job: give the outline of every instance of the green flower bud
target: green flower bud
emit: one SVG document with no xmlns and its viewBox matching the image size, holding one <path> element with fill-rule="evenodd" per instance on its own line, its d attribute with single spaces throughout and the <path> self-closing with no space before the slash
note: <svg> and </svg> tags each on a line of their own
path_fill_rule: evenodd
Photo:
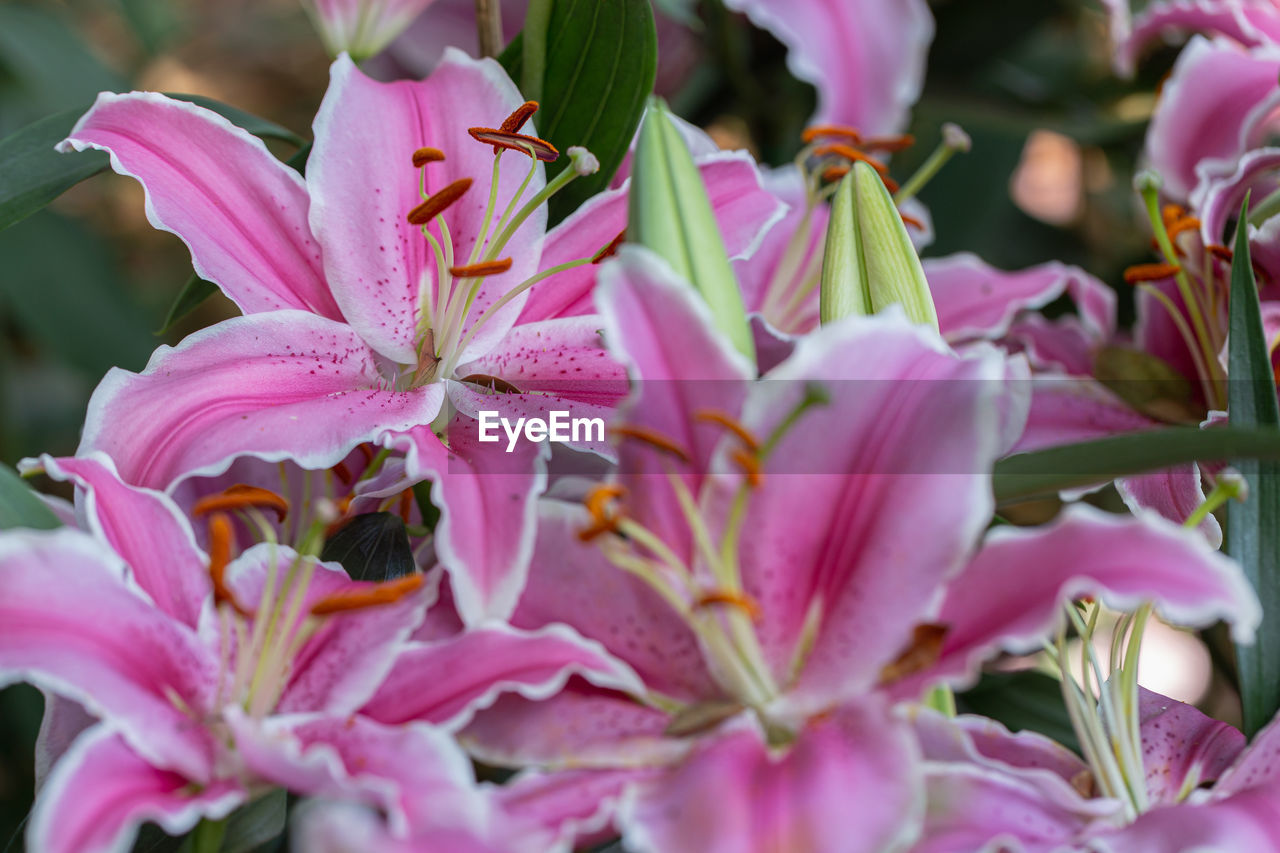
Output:
<svg viewBox="0 0 1280 853">
<path fill-rule="evenodd" d="M 748 359 L 755 361 L 754 345 L 738 283 L 729 260 L 700 172 L 664 103 L 652 99 L 642 125 L 635 154 L 629 199 L 628 241 L 645 246 L 663 257 L 677 274 L 690 281 L 709 306 L 717 326 Z"/>
<path fill-rule="evenodd" d="M 890 194 L 875 171 L 867 163 L 857 162 L 841 182 L 833 199 L 826 240 L 820 292 L 820 319 L 825 324 L 846 316 L 873 314 L 892 304 L 901 304 L 912 321 L 938 330 L 937 314 L 921 264 Z"/>
</svg>

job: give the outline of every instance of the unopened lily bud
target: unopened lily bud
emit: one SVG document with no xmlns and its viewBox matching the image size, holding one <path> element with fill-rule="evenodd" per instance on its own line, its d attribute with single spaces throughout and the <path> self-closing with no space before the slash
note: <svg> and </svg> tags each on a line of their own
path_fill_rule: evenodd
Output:
<svg viewBox="0 0 1280 853">
<path fill-rule="evenodd" d="M 571 167 L 578 176 L 586 176 L 596 173 L 599 169 L 599 161 L 587 148 L 579 146 L 572 146 L 567 149 Z"/>
<path fill-rule="evenodd" d="M 635 153 L 629 201 L 628 240 L 651 249 L 665 259 L 678 275 L 691 282 L 710 308 L 718 329 L 728 337 L 739 351 L 755 362 L 754 345 L 738 283 L 731 265 L 700 172 L 664 104 L 654 100 L 646 112 Z"/>
<path fill-rule="evenodd" d="M 847 316 L 877 313 L 892 304 L 901 304 L 912 321 L 939 330 L 936 311 L 922 267 L 904 224 L 882 180 L 870 166 L 858 161 L 842 180 L 832 201 L 821 280 L 820 317 L 824 324 Z"/>
<path fill-rule="evenodd" d="M 375 55 L 404 31 L 433 0 L 302 0 L 330 54 L 334 56 L 346 51 L 356 61 Z"/>
</svg>

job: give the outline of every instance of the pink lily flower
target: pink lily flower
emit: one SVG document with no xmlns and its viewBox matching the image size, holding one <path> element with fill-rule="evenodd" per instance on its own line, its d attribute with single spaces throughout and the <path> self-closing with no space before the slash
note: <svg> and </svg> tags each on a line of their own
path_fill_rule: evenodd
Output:
<svg viewBox="0 0 1280 853">
<path fill-rule="evenodd" d="M 1120 813 L 1119 802 L 1094 794 L 1092 769 L 1071 752 L 1046 738 L 1027 732 L 1014 735 L 991 721 L 965 717 L 949 720 L 922 712 L 916 723 L 928 764 L 929 805 L 924 837 L 912 853 L 957 853 L 981 848 L 998 838 L 1009 850 L 1120 851 L 1265 850 L 1280 844 L 1280 786 L 1274 760 L 1280 745 L 1280 727 L 1273 721 L 1246 747 L 1244 736 L 1231 726 L 1209 718 L 1192 707 L 1144 690 L 1141 703 L 1142 778 L 1133 780 L 1146 791 L 1149 808 L 1127 822 Z"/>
<path fill-rule="evenodd" d="M 330 54 L 335 57 L 345 52 L 357 60 L 373 56 L 403 32 L 435 0 L 303 0 L 303 4 L 316 26 Z"/>
<path fill-rule="evenodd" d="M 619 804 L 615 822 L 636 849 L 703 849 L 708 839 L 725 838 L 726 849 L 806 849 L 833 837 L 861 839 L 853 849 L 876 850 L 909 837 L 919 815 L 921 770 L 914 741 L 891 705 L 941 681 L 963 683 L 973 678 L 979 661 L 1015 638 L 1042 635 L 1034 614 L 1054 614 L 1063 597 L 1110 589 L 1121 597 L 1167 588 L 1167 615 L 1197 622 L 1257 606 L 1237 568 L 1194 537 L 1149 518 L 1120 520 L 1081 507 L 1048 531 L 996 537 L 969 563 L 992 511 L 988 469 L 1020 430 L 1019 402 L 1005 360 L 988 347 L 958 358 L 939 340 L 895 315 L 848 319 L 799 340 L 792 357 L 755 383 L 756 372 L 711 325 L 706 307 L 650 253 L 626 246 L 605 269 L 597 295 L 609 344 L 630 364 L 638 391 L 620 426 L 619 475 L 577 506 L 544 499 L 530 577 L 511 624 L 527 632 L 565 625 L 600 647 L 615 671 L 586 661 L 554 696 L 507 693 L 475 715 L 459 736 L 469 751 L 488 764 L 576 771 L 564 786 L 578 795 L 595 784 Z M 428 676 L 399 664 L 363 713 L 391 723 L 405 710 L 429 722 L 445 712 L 405 701 Z M 1029 586 L 1023 569 L 1033 563 L 1043 569 Z M 512 643 L 508 668 L 520 665 L 519 644 Z"/>
<path fill-rule="evenodd" d="M 529 115 L 496 62 L 471 60 L 455 52 L 427 81 L 384 84 L 368 79 L 346 57 L 338 60 L 320 113 L 306 181 L 269 154 L 260 142 L 210 112 L 154 94 L 103 95 L 63 146 L 106 149 L 115 168 L 142 181 L 152 222 L 183 237 L 202 276 L 217 283 L 246 313 L 158 351 L 142 374 L 112 371 L 91 400 L 80 452 L 106 451 L 128 483 L 171 490 L 187 478 L 219 475 L 238 457 L 293 462 L 307 470 L 330 469 L 362 443 L 410 448 L 406 475 L 442 482 L 437 500 L 484 504 L 514 529 L 531 517 L 528 498 L 543 482 L 532 464 L 518 473 L 508 457 L 506 491 L 486 499 L 481 456 L 441 445 L 429 426 L 441 416 L 447 393 L 464 413 L 484 407 L 554 407 L 565 400 L 606 413 L 625 391 L 625 374 L 600 346 L 595 319 L 561 311 L 556 299 L 529 304 L 529 285 L 560 272 L 571 303 L 595 281 L 590 259 L 625 227 L 626 191 L 602 194 L 562 226 L 546 234 L 543 173 L 540 161 L 501 170 L 492 139 L 550 156 L 539 140 L 498 130 L 479 143 L 467 130 Z M 492 549 L 472 535 L 483 519 L 466 516 L 473 527 L 447 530 L 444 545 L 463 560 L 446 565 L 455 576 L 502 578 L 458 593 L 468 619 L 502 615 L 517 595 L 531 529 Z M 779 203 L 762 190 L 750 158 L 726 154 L 707 159 L 705 167 L 732 252 L 745 252 L 778 213 Z M 475 383 L 519 393 L 483 394 Z M 556 291 L 561 275 L 542 285 Z M 574 167 L 556 181 L 572 180 Z"/>
<path fill-rule="evenodd" d="M 32 850 L 71 851 L 127 849 L 128 839 L 144 819 L 180 835 L 204 816 L 215 820 L 270 787 L 360 800 L 387 810 L 393 820 L 405 821 L 397 790 L 375 768 L 416 751 L 424 779 L 435 774 L 441 801 L 472 796 L 448 769 L 464 762 L 449 738 L 425 726 L 393 729 L 352 716 L 377 688 L 407 637 L 422 620 L 433 593 L 418 575 L 384 584 L 352 582 L 341 568 L 279 544 L 262 543 L 231 559 L 229 521 L 217 513 L 209 520 L 212 539 L 208 555 L 196 545 L 189 523 L 165 494 L 122 484 L 105 456 L 40 460 L 48 475 L 75 482 L 82 493 L 78 506 L 88 532 L 66 529 L 50 532 L 5 531 L 0 543 L 0 681 L 24 680 L 76 702 L 100 721 L 83 732 L 56 762 L 42 787 L 29 830 Z M 51 724 L 67 735 L 86 723 L 83 716 Z M 244 506 L 279 507 L 250 495 Z"/>
<path fill-rule="evenodd" d="M 1141 50 L 1157 38 L 1196 33 L 1219 34 L 1249 48 L 1280 43 L 1280 5 L 1273 0 L 1159 0 L 1147 4 L 1135 18 L 1131 12 L 1131 0 L 1102 0 L 1109 12 L 1116 70 L 1127 76 L 1132 74 Z"/>
</svg>

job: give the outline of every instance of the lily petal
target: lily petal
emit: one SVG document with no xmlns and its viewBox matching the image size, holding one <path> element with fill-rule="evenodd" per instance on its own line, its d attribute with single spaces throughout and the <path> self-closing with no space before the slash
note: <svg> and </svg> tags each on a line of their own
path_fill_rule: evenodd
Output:
<svg viewBox="0 0 1280 853">
<path fill-rule="evenodd" d="M 210 593 L 207 557 L 195 542 L 189 522 L 169 497 L 161 492 L 127 486 L 120 479 L 110 458 L 98 451 L 85 456 L 56 458 L 45 455 L 40 457 L 38 467 L 54 480 L 74 482 L 83 492 L 83 511 L 91 531 L 102 539 L 129 566 L 131 577 L 162 611 L 193 628 L 198 627 L 201 610 Z"/>
<path fill-rule="evenodd" d="M 231 319 L 191 335 L 176 347 L 160 347 L 140 375 L 116 369 L 107 374 L 91 400 L 78 456 L 99 449 L 114 459 L 125 482 L 150 488 L 169 489 L 188 476 L 221 473 L 237 455 L 254 455 L 272 462 L 291 459 L 304 468 L 323 469 L 336 464 L 360 443 L 374 440 L 386 430 L 406 430 L 435 418 L 445 391 L 438 384 L 407 392 L 388 391 L 373 354 L 349 327 L 300 311 L 280 311 Z"/>
<path fill-rule="evenodd" d="M 581 676 L 600 686 L 640 692 L 644 689 L 635 674 L 597 643 L 584 639 L 563 625 L 550 625 L 537 631 L 523 631 L 495 623 L 481 626 L 440 642 L 414 644 L 396 656 L 394 668 L 360 713 L 390 725 L 420 719 L 452 730 L 463 727 L 478 710 L 491 706 L 502 693 L 515 692 L 534 701 L 550 697 L 561 690 L 571 675 Z"/>
<path fill-rule="evenodd" d="M 104 92 L 58 148 L 65 151 L 108 150 L 114 171 L 136 178 L 147 192 L 147 220 L 156 228 L 176 234 L 191 250 L 193 264 L 198 275 L 218 285 L 246 313 L 289 308 L 311 311 L 336 321 L 343 318 L 323 278 L 319 248 L 306 222 L 309 203 L 306 186 L 299 174 L 275 158 L 260 140 L 210 110 L 154 93 L 137 92 L 123 95 Z"/>
<path fill-rule="evenodd" d="M 419 171 L 411 165 L 412 152 L 427 145 L 445 152 L 446 160 L 426 166 L 426 189 L 433 193 L 456 179 L 473 178 L 475 186 L 443 214 L 462 265 L 480 234 L 494 166 L 492 149 L 470 138 L 468 127 L 493 127 L 524 101 L 501 67 L 493 60 L 474 60 L 452 49 L 427 80 L 384 84 L 366 77 L 346 55 L 333 62 L 330 86 L 314 122 L 315 144 L 308 165 L 308 185 L 312 192 L 311 227 L 324 250 L 325 269 L 336 300 L 350 324 L 375 351 L 400 364 L 416 364 L 421 298 L 434 295 L 438 274 L 429 242 L 405 217 L 421 200 Z M 514 259 L 510 271 L 486 279 L 469 315 L 474 317 L 499 296 L 537 271 L 546 213 L 542 206 L 520 227 L 502 255 Z M 523 295 L 499 311 L 469 345 L 470 358 L 487 350 L 519 316 Z M 494 223 L 515 194 L 527 171 L 527 158 L 511 155 L 503 157 Z M 526 199 L 543 187 L 543 169 L 538 165 Z"/>
<path fill-rule="evenodd" d="M 755 727 L 741 727 L 710 739 L 679 766 L 636 791 L 620 808 L 619 822 L 627 849 L 639 851 L 703 851 L 745 853 L 752 851 L 837 849 L 857 853 L 895 849 L 914 838 L 923 804 L 920 769 L 914 744 L 905 727 L 874 706 L 842 708 L 804 729 L 790 746 L 778 751 L 770 750 Z"/>
<path fill-rule="evenodd" d="M 1243 734 L 1232 726 L 1206 716 L 1194 707 L 1141 688 L 1139 703 L 1140 725 L 1147 791 L 1155 805 L 1178 803 L 1199 786 L 1217 780 L 1245 748 L 1246 740 Z"/>
<path fill-rule="evenodd" d="M 0 682 L 25 680 L 76 699 L 92 714 L 107 717 L 151 763 L 179 771 L 190 780 L 206 782 L 212 769 L 214 742 L 194 719 L 212 709 L 217 677 L 217 660 L 191 629 L 159 610 L 123 585 L 113 555 L 80 531 L 62 529 L 49 532 L 7 531 L 0 539 L 0 668 Z"/>
<path fill-rule="evenodd" d="M 1060 625 L 1062 606 L 1081 596 L 1095 596 L 1114 609 L 1128 611 L 1150 600 L 1164 619 L 1179 625 L 1202 626 L 1223 619 L 1230 622 L 1237 642 L 1249 642 L 1262 616 L 1257 598 L 1237 565 L 1209 547 L 1202 537 L 1147 512 L 1133 518 L 1111 515 L 1083 504 L 1071 505 L 1054 524 L 1038 529 L 997 528 L 964 572 L 951 583 L 936 621 L 948 626 L 938 662 L 928 670 L 894 686 L 899 695 L 908 695 L 940 679 L 959 684 L 970 681 L 980 661 L 998 650 L 1020 653 L 1038 648 Z"/>
<path fill-rule="evenodd" d="M 788 47 L 787 66 L 797 78 L 814 84 L 818 90 L 818 107 L 813 121 L 820 124 L 837 123 L 852 126 L 869 134 L 889 134 L 905 126 L 909 107 L 920 96 L 928 50 L 934 34 L 934 21 L 926 3 L 921 0 L 861 0 L 855 3 L 827 0 L 727 0 L 729 9 L 746 13 L 756 25 L 770 32 Z"/>
<path fill-rule="evenodd" d="M 106 725 L 100 725 L 82 735 L 56 766 L 33 808 L 28 835 L 28 849 L 57 853 L 124 853 L 130 849 L 135 834 L 144 821 L 154 822 L 172 836 L 183 836 L 202 818 L 220 820 L 247 799 L 246 791 L 234 780 L 216 780 L 194 791 L 190 780 L 179 773 L 154 767 Z"/>
</svg>

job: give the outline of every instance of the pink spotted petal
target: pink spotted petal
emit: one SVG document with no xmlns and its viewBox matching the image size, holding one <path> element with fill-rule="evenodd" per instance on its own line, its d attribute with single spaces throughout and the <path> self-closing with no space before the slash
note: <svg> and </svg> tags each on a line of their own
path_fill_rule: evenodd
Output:
<svg viewBox="0 0 1280 853">
<path fill-rule="evenodd" d="M 1158 472 L 1118 479 L 1116 483 L 1117 490 L 1127 506 L 1135 509 L 1139 507 L 1155 511 L 1168 520 L 1180 524 L 1186 521 L 1204 502 L 1205 498 L 1200 469 L 1195 462 Z M 1200 524 L 1199 528 L 1211 545 L 1216 548 L 1222 545 L 1222 527 L 1211 512 Z"/>
<path fill-rule="evenodd" d="M 1091 840 L 1091 849 L 1103 853 L 1129 853 L 1133 851 L 1159 851 L 1163 853 L 1197 853 L 1201 851 L 1262 851 L 1280 849 L 1280 788 L 1271 786 L 1242 793 L 1223 801 L 1200 804 L 1182 804 L 1156 809 L 1139 816 L 1134 823 L 1122 829 L 1097 834 Z"/>
<path fill-rule="evenodd" d="M 728 0 L 727 7 L 747 14 L 756 25 L 769 31 L 788 48 L 787 66 L 797 78 L 814 84 L 818 90 L 818 107 L 813 122 L 851 125 L 870 135 L 899 132 L 906 123 L 908 109 L 920 95 L 928 49 L 934 34 L 934 20 L 923 0 L 861 0 L 855 4 L 838 0 Z"/>
<path fill-rule="evenodd" d="M 911 719 L 925 759 L 931 762 L 968 763 L 997 768 L 1019 776 L 1047 791 L 1057 790 L 1064 798 L 1064 802 L 1078 801 L 1081 796 L 1071 785 L 1091 777 L 1092 771 L 1074 752 L 1049 738 L 1029 730 L 1013 732 L 997 721 L 974 715 L 946 716 L 926 708 L 915 709 Z"/>
<path fill-rule="evenodd" d="M 0 682 L 28 681 L 80 701 L 93 715 L 108 718 L 149 761 L 180 771 L 190 779 L 205 781 L 211 772 L 214 742 L 200 721 L 212 709 L 217 675 L 217 658 L 188 627 L 150 604 L 122 582 L 116 559 L 105 547 L 79 531 L 64 529 L 49 532 L 5 531 L 0 543 Z"/>
<path fill-rule="evenodd" d="M 177 772 L 156 768 L 106 725 L 99 725 L 81 736 L 55 767 L 34 806 L 28 830 L 28 849 L 45 853 L 123 853 L 131 848 L 134 836 L 143 822 L 153 822 L 171 835 L 180 837 L 192 829 L 201 818 L 220 820 L 248 798 L 245 790 L 234 780 L 219 779 L 194 790 L 190 780 Z"/>
<path fill-rule="evenodd" d="M 1140 726 L 1147 790 L 1153 804 L 1171 804 L 1183 800 L 1198 786 L 1217 780 L 1245 748 L 1246 740 L 1243 734 L 1232 726 L 1206 716 L 1194 707 L 1144 689 L 1140 693 Z"/>
<path fill-rule="evenodd" d="M 147 192 L 146 216 L 154 227 L 176 234 L 191 250 L 194 267 L 200 276 L 217 284 L 246 313 L 289 308 L 310 311 L 338 321 L 342 316 L 326 284 L 320 262 L 320 250 L 307 224 L 309 201 L 306 186 L 297 172 L 277 160 L 260 140 L 210 110 L 154 93 L 138 92 L 122 95 L 104 92 L 58 148 L 67 152 L 93 148 L 109 151 L 114 171 L 138 179 Z"/>
<path fill-rule="evenodd" d="M 965 682 L 972 678 L 979 662 L 999 650 L 1020 653 L 1032 651 L 1054 635 L 1062 619 L 1061 606 L 1078 597 L 1095 596 L 1114 609 L 1127 612 L 1150 600 L 1164 619 L 1179 625 L 1203 626 L 1221 619 L 1229 621 L 1237 642 L 1249 642 L 1261 617 L 1257 599 L 1237 565 L 1209 547 L 1202 537 L 1148 513 L 1133 517 L 1111 515 L 1083 504 L 1071 505 L 1054 524 L 1038 529 L 997 528 L 979 553 L 951 584 L 935 621 L 948 627 L 938 662 L 930 669 L 894 686 L 903 696 L 938 680 Z"/>
<path fill-rule="evenodd" d="M 647 769 L 570 770 L 551 772 L 532 770 L 521 773 L 493 791 L 506 816 L 514 825 L 523 827 L 527 835 L 545 835 L 550 843 L 570 844 L 576 849 L 605 842 L 613 833 L 610 827 L 620 800 L 632 786 L 655 778 L 660 771 Z"/>
<path fill-rule="evenodd" d="M 1280 98 L 1275 82 L 1280 68 L 1280 53 L 1269 50 L 1251 52 L 1223 39 L 1211 41 L 1197 35 L 1184 47 L 1163 90 L 1148 130 L 1146 152 L 1150 166 L 1163 177 L 1163 191 L 1173 200 L 1186 200 L 1202 177 L 1230 173 L 1237 158 L 1263 141 L 1266 132 L 1275 125 L 1273 117 Z"/>
<path fill-rule="evenodd" d="M 437 272 L 430 245 L 417 226 L 408 224 L 406 214 L 422 201 L 419 191 L 420 174 L 410 160 L 415 149 L 430 146 L 445 152 L 445 161 L 427 164 L 427 192 L 434 192 L 457 179 L 472 178 L 472 188 L 445 213 L 457 264 L 465 264 L 480 233 L 492 178 L 493 148 L 477 142 L 466 133 L 469 127 L 496 127 L 524 100 L 494 60 L 472 60 L 454 49 L 426 80 L 380 83 L 365 76 L 343 55 L 332 65 L 330 86 L 314 123 L 316 142 L 307 168 L 312 197 L 310 225 L 324 249 L 325 270 L 338 303 L 350 323 L 375 351 L 400 364 L 416 364 L 421 298 L 434 296 Z M 514 259 L 509 272 L 487 278 L 468 316 L 474 317 L 497 297 L 537 271 L 546 215 L 542 206 L 520 228 L 500 256 Z M 529 157 L 508 151 L 502 159 L 495 223 L 529 170 Z M 468 349 L 477 356 L 493 345 L 520 314 L 522 296 L 497 313 Z M 525 199 L 543 187 L 542 168 L 538 168 Z"/>
<path fill-rule="evenodd" d="M 828 402 L 810 408 L 787 430 L 765 462 L 763 483 L 747 503 L 740 560 L 745 587 L 762 609 L 756 632 L 778 683 L 794 681 L 789 700 L 820 707 L 866 691 L 877 682 L 880 669 L 896 657 L 949 576 L 960 569 L 990 516 L 990 466 L 1002 450 L 1000 414 L 1021 384 L 1005 386 L 1005 358 L 989 348 L 968 358 L 957 358 L 939 339 L 895 312 L 831 324 L 799 341 L 794 356 L 754 386 L 742 422 L 756 436 L 771 436 L 815 384 L 827 394 Z M 737 478 L 718 478 L 704 503 L 713 519 L 728 519 L 738 486 Z M 929 519 L 929 537 L 917 535 L 921 518 Z"/>
<path fill-rule="evenodd" d="M 533 701 L 548 698 L 561 690 L 571 675 L 579 675 L 600 686 L 637 692 L 644 690 L 636 675 L 597 643 L 584 639 L 563 625 L 550 625 L 537 631 L 523 631 L 494 622 L 437 642 L 413 644 L 398 655 L 392 671 L 360 713 L 388 724 L 419 720 L 454 729 L 464 726 L 477 711 L 491 705 L 502 693 L 515 692 Z"/>
<path fill-rule="evenodd" d="M 130 576 L 165 613 L 193 628 L 197 626 L 202 608 L 210 593 L 207 557 L 195 543 L 190 523 L 170 498 L 161 492 L 127 486 L 119 478 L 113 462 L 101 452 L 92 452 L 86 456 L 55 458 L 43 454 L 37 464 L 52 479 L 74 482 L 82 491 L 82 510 L 90 530 L 108 544 L 130 568 Z"/>
<path fill-rule="evenodd" d="M 805 728 L 790 746 L 770 750 L 755 726 L 738 726 L 708 740 L 680 765 L 641 788 L 623 804 L 619 820 L 627 849 L 638 851 L 708 851 L 712 853 L 836 849 L 853 853 L 892 850 L 915 836 L 923 803 L 917 749 L 906 727 L 877 706 L 847 706 Z"/>
<path fill-rule="evenodd" d="M 1015 451 L 1027 452 L 1057 445 L 1085 441 L 1157 427 L 1156 422 L 1137 412 L 1101 384 L 1091 379 L 1054 375 L 1038 376 L 1031 382 L 1031 404 L 1026 427 Z"/>
<path fill-rule="evenodd" d="M 293 460 L 304 468 L 321 469 L 335 465 L 358 444 L 375 439 L 387 430 L 405 430 L 435 418 L 445 392 L 438 384 L 406 392 L 388 391 L 373 354 L 349 327 L 303 312 L 283 311 L 231 319 L 191 335 L 175 348 L 160 347 L 140 375 L 113 369 L 102 382 L 91 399 L 79 455 L 100 449 L 113 458 L 125 483 L 166 490 L 188 476 L 221 473 L 237 455 L 254 455 L 269 461 Z"/>
<path fill-rule="evenodd" d="M 1256 733 L 1251 744 L 1240 754 L 1230 768 L 1223 772 L 1214 788 L 1214 796 L 1225 796 L 1257 788 L 1268 787 L 1274 790 L 1280 783 L 1280 718 L 1276 718 Z"/>
</svg>

